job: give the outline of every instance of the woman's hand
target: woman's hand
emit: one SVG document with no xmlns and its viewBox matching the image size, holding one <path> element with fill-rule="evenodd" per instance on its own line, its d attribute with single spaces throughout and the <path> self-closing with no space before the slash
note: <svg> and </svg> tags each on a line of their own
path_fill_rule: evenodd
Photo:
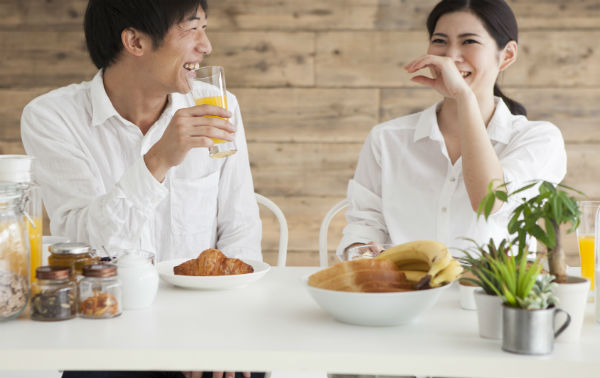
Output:
<svg viewBox="0 0 600 378">
<path fill-rule="evenodd" d="M 428 86 L 434 89 L 445 97 L 454 98 L 469 93 L 471 89 L 463 77 L 452 58 L 443 56 L 431 55 L 425 55 L 407 64 L 404 68 L 411 74 L 428 67 L 433 77 L 431 78 L 421 75 L 414 76 L 410 79 L 417 83 Z"/>
</svg>

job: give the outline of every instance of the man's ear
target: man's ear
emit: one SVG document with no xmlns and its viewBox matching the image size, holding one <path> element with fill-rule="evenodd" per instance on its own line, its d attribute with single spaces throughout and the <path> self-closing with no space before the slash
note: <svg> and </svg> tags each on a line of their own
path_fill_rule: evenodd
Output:
<svg viewBox="0 0 600 378">
<path fill-rule="evenodd" d="M 122 31 L 121 36 L 122 43 L 125 51 L 135 56 L 141 56 L 152 47 L 152 42 L 149 36 L 133 28 L 127 28 Z"/>
<path fill-rule="evenodd" d="M 515 62 L 517 58 L 518 50 L 518 46 L 516 42 L 511 40 L 507 44 L 504 48 L 500 55 L 500 62 L 499 71 L 503 71 Z"/>
</svg>

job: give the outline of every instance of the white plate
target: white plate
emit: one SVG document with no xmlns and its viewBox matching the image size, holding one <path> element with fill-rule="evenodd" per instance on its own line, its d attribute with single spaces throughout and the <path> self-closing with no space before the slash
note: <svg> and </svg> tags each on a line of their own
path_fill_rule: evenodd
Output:
<svg viewBox="0 0 600 378">
<path fill-rule="evenodd" d="M 180 264 L 190 259 L 178 259 L 160 262 L 157 268 L 161 279 L 176 286 L 193 289 L 218 290 L 244 286 L 259 279 L 267 273 L 270 269 L 270 265 L 264 262 L 253 260 L 242 260 L 246 263 L 249 264 L 254 268 L 254 272 L 250 273 L 235 275 L 209 276 L 195 276 L 175 275 L 173 272 L 173 267 Z"/>
</svg>

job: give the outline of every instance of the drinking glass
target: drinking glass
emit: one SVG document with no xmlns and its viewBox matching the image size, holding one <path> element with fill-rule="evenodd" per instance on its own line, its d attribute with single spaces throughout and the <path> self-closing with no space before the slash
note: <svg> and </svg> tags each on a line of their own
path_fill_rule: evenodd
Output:
<svg viewBox="0 0 600 378">
<path fill-rule="evenodd" d="M 195 76 L 190 81 L 191 92 L 196 105 L 201 105 L 206 104 L 219 106 L 227 109 L 227 99 L 224 69 L 219 66 L 205 66 L 195 70 Z M 224 158 L 234 154 L 238 150 L 234 141 L 229 141 L 215 138 L 211 138 L 215 144 L 209 148 L 209 156 L 213 158 Z"/>
<path fill-rule="evenodd" d="M 594 281 L 595 259 L 594 249 L 595 247 L 595 222 L 596 214 L 600 206 L 600 201 L 580 201 L 579 206 L 582 213 L 580 224 L 577 229 L 577 235 L 581 267 L 581 276 L 589 280 L 590 280 L 590 290 L 594 291 Z"/>
</svg>

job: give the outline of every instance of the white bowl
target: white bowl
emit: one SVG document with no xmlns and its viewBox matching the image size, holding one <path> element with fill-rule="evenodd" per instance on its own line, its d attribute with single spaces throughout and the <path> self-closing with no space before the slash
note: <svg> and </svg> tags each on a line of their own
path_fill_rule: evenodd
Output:
<svg viewBox="0 0 600 378">
<path fill-rule="evenodd" d="M 336 320 L 346 323 L 367 326 L 389 326 L 410 323 L 424 313 L 434 305 L 440 296 L 450 285 L 446 285 L 438 288 L 405 292 L 383 293 L 368 293 L 346 292 L 316 288 L 308 285 L 308 275 L 303 280 L 310 294 L 321 308 L 332 315 Z"/>
</svg>

